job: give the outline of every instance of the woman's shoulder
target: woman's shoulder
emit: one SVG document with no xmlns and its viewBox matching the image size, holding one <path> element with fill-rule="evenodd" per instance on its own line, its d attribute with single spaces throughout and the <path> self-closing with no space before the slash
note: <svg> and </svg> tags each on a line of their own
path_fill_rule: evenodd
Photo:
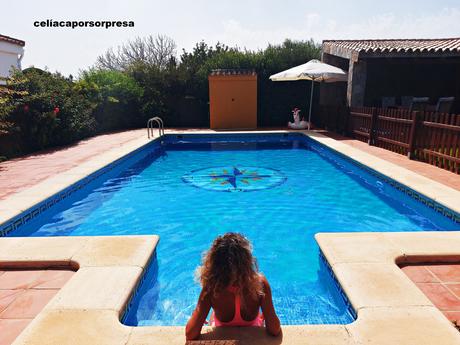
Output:
<svg viewBox="0 0 460 345">
<path fill-rule="evenodd" d="M 263 273 L 259 272 L 258 274 L 260 283 L 262 284 L 264 290 L 266 290 L 270 288 L 270 286 L 267 279 Z"/>
<path fill-rule="evenodd" d="M 261 282 L 266 282 L 267 280 L 265 276 L 262 272 L 259 272 L 257 273 L 259 278 Z"/>
</svg>

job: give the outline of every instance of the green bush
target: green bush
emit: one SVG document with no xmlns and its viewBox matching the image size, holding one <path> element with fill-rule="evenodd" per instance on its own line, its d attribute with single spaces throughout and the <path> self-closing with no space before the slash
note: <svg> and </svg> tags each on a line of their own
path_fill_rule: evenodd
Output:
<svg viewBox="0 0 460 345">
<path fill-rule="evenodd" d="M 291 109 L 296 106 L 302 109 L 302 114 L 307 114 L 308 96 L 310 89 L 310 82 L 290 82 L 276 83 L 269 80 L 269 76 L 280 71 L 308 61 L 320 57 L 320 47 L 312 41 L 295 41 L 287 40 L 280 45 L 269 45 L 265 50 L 251 51 L 232 48 L 219 43 L 214 46 L 209 46 L 204 42 L 197 43 L 191 52 L 182 51 L 178 64 L 171 64 L 166 68 L 161 68 L 146 61 L 133 63 L 123 70 L 136 80 L 144 91 L 141 103 L 145 121 L 150 116 L 161 116 L 165 121 L 166 125 L 176 127 L 187 126 L 204 127 L 209 126 L 209 94 L 208 77 L 213 69 L 254 69 L 258 75 L 258 122 L 260 126 L 278 126 L 286 124 L 291 115 Z"/>
<path fill-rule="evenodd" d="M 6 110 L 9 124 L 8 133 L 16 135 L 24 152 L 28 152 L 53 146 L 67 144 L 95 133 L 95 122 L 93 117 L 91 103 L 76 89 L 72 79 L 64 77 L 58 73 L 53 74 L 36 68 L 30 68 L 23 71 L 15 71 L 12 77 L 7 82 L 8 97 L 2 97 L 2 113 Z"/>
<path fill-rule="evenodd" d="M 94 116 L 98 124 L 98 129 L 102 131 L 138 127 L 145 125 L 141 110 L 140 102 L 143 94 L 143 90 L 134 79 L 125 73 L 114 70 L 100 70 L 92 69 L 83 73 L 76 86 L 94 106 Z"/>
</svg>

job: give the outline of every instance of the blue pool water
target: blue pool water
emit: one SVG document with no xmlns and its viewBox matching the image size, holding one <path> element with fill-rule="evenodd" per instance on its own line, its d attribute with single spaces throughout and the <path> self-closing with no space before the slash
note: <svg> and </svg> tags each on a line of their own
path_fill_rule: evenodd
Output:
<svg viewBox="0 0 460 345">
<path fill-rule="evenodd" d="M 153 143 L 30 222 L 10 234 L 10 236 L 80 236 L 143 234 L 159 234 L 160 240 L 157 252 L 124 320 L 129 325 L 184 325 L 194 308 L 200 288 L 194 279 L 194 272 L 200 263 L 201 254 L 206 250 L 217 235 L 230 231 L 243 233 L 252 241 L 260 269 L 267 277 L 272 287 L 275 307 L 283 324 L 336 323 L 352 322 L 352 317 L 320 258 L 314 234 L 320 232 L 459 230 L 460 225 L 387 184 L 378 178 L 303 136 L 252 136 L 245 137 L 186 136 L 182 138 L 168 137 L 163 144 Z"/>
</svg>

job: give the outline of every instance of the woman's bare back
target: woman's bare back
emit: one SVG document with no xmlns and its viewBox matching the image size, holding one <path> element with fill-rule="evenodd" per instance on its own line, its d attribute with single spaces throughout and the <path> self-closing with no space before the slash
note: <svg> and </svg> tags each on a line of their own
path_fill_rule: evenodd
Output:
<svg viewBox="0 0 460 345">
<path fill-rule="evenodd" d="M 219 320 L 226 323 L 230 322 L 234 319 L 235 315 L 236 302 L 235 297 L 235 293 L 228 290 L 224 290 L 215 296 L 211 298 L 211 305 L 213 309 L 215 314 Z M 252 321 L 258 316 L 261 305 L 261 299 L 254 300 L 251 296 L 244 296 L 244 301 L 241 305 L 240 312 L 241 317 L 246 321 Z"/>
</svg>

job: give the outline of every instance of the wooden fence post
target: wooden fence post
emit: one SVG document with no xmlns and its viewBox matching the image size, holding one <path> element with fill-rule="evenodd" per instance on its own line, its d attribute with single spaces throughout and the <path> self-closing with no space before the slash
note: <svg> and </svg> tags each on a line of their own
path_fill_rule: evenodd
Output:
<svg viewBox="0 0 460 345">
<path fill-rule="evenodd" d="M 415 151 L 416 147 L 415 143 L 416 139 L 418 125 L 419 119 L 419 112 L 417 111 L 413 111 L 412 114 L 412 122 L 410 132 L 409 142 L 409 146 L 407 155 L 409 159 L 414 159 L 415 157 Z"/>
<path fill-rule="evenodd" d="M 374 106 L 372 109 L 371 118 L 371 120 L 369 132 L 369 137 L 368 144 L 371 145 L 375 145 L 375 137 L 376 129 L 375 129 L 378 118 L 377 117 L 377 110 Z"/>
</svg>

